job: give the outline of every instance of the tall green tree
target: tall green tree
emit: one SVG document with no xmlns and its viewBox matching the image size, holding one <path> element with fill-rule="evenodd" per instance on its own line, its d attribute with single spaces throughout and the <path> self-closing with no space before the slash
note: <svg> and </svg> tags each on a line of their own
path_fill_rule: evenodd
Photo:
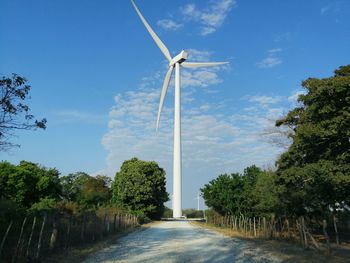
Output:
<svg viewBox="0 0 350 263">
<path fill-rule="evenodd" d="M 82 172 L 77 172 L 60 178 L 60 182 L 62 186 L 62 194 L 65 200 L 75 202 L 81 206 L 87 208 L 91 208 L 108 203 L 111 198 L 111 188 L 110 190 L 111 179 L 108 177 L 99 175 L 95 177 L 91 176 L 86 173 Z"/>
<path fill-rule="evenodd" d="M 254 165 L 245 168 L 243 174 L 236 173 L 219 175 L 216 179 L 212 180 L 201 189 L 202 194 L 207 206 L 212 208 L 217 212 L 223 215 L 228 214 L 235 215 L 239 215 L 243 214 L 247 216 L 270 215 L 275 213 L 276 209 L 276 203 L 278 202 L 277 189 L 275 185 L 275 179 L 272 172 L 264 171 Z"/>
<path fill-rule="evenodd" d="M 61 187 L 59 181 L 59 173 L 57 169 L 41 167 L 37 164 L 25 161 L 21 161 L 19 165 L 15 166 L 7 162 L 0 162 L 0 192 L 2 197 L 10 200 L 24 207 L 29 207 L 34 203 L 38 202 L 42 198 L 46 197 L 55 199 L 59 199 L 61 192 Z"/>
<path fill-rule="evenodd" d="M 201 189 L 202 195 L 204 199 L 207 206 L 213 208 L 217 212 L 223 215 L 228 214 L 234 215 L 234 214 L 238 215 L 242 213 L 244 209 L 243 200 L 243 182 L 242 177 L 237 173 L 232 174 L 225 174 L 219 175 L 216 179 L 212 180 Z"/>
<path fill-rule="evenodd" d="M 293 141 L 287 152 L 281 155 L 277 163 L 278 167 L 278 183 L 284 186 L 285 190 L 281 196 L 281 200 L 285 201 L 285 213 L 291 213 L 299 215 L 309 213 L 317 215 L 329 212 L 329 207 L 345 206 L 350 204 L 350 77 L 350 64 L 336 70 L 334 76 L 322 79 L 310 78 L 304 81 L 302 85 L 306 90 L 306 94 L 299 96 L 298 100 L 300 105 L 288 113 L 286 117 L 276 122 L 277 126 L 286 125 L 295 131 L 292 137 Z"/>
<path fill-rule="evenodd" d="M 26 102 L 29 97 L 29 93 L 31 86 L 27 84 L 27 79 L 13 73 L 11 77 L 3 76 L 0 79 L 0 151 L 6 150 L 14 146 L 18 146 L 10 141 L 11 138 L 16 130 L 29 130 L 38 128 L 42 129 L 46 129 L 46 119 L 35 120 L 33 115 L 31 114 L 30 109 Z"/>
<path fill-rule="evenodd" d="M 134 212 L 143 213 L 151 219 L 159 219 L 162 215 L 165 208 L 163 203 L 169 200 L 168 194 L 166 191 L 166 183 L 165 172 L 155 161 L 143 161 L 133 157 L 132 159 L 125 161 L 122 165 L 119 172 L 117 172 L 112 185 L 113 199 L 118 205 L 130 211 Z"/>
</svg>

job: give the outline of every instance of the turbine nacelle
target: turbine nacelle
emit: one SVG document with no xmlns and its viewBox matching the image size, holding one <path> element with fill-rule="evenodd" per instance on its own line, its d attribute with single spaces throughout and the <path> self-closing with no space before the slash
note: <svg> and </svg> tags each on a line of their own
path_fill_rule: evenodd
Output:
<svg viewBox="0 0 350 263">
<path fill-rule="evenodd" d="M 178 55 L 172 58 L 169 64 L 170 67 L 177 63 L 181 63 L 185 61 L 188 57 L 188 52 L 184 50 L 182 50 Z"/>
</svg>

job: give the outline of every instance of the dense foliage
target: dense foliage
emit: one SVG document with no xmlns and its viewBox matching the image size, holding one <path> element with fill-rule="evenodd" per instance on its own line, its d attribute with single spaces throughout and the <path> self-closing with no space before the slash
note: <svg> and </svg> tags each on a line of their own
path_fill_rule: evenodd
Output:
<svg viewBox="0 0 350 263">
<path fill-rule="evenodd" d="M 276 122 L 277 126 L 287 127 L 294 132 L 288 134 L 292 138 L 292 143 L 286 152 L 281 155 L 277 162 L 277 171 L 263 171 L 254 166 L 247 168 L 242 175 L 238 174 L 227 174 L 221 175 L 207 184 L 201 190 L 207 205 L 222 214 L 243 214 L 248 216 L 263 215 L 296 216 L 307 215 L 319 218 L 327 217 L 332 213 L 349 213 L 350 201 L 350 65 L 339 68 L 332 77 L 323 79 L 309 78 L 301 84 L 306 90 L 305 94 L 299 96 L 298 100 L 299 104 L 296 108 L 291 110 L 286 116 Z"/>
<path fill-rule="evenodd" d="M 5 150 L 16 145 L 8 141 L 12 137 L 15 130 L 26 130 L 39 128 L 44 129 L 46 128 L 46 119 L 34 120 L 34 116 L 30 112 L 29 105 L 25 104 L 25 100 L 28 99 L 31 86 L 27 84 L 27 80 L 20 76 L 14 74 L 10 77 L 1 76 L 0 81 L 0 151 Z"/>
<path fill-rule="evenodd" d="M 134 158 L 124 162 L 114 181 L 110 177 L 100 175 L 92 176 L 84 172 L 79 172 L 61 176 L 58 170 L 54 168 L 47 168 L 31 162 L 21 161 L 17 166 L 5 161 L 0 162 L 0 215 L 5 221 L 16 215 L 23 215 L 28 212 L 53 211 L 60 212 L 79 213 L 79 211 L 93 210 L 97 210 L 103 207 L 112 207 L 124 211 L 132 212 L 140 216 L 145 216 L 151 218 L 160 218 L 164 210 L 164 204 L 168 199 L 168 195 L 165 188 L 165 171 L 154 162 L 146 162 Z"/>
<path fill-rule="evenodd" d="M 277 184 L 283 186 L 284 190 L 281 195 L 286 214 L 302 215 L 307 213 L 319 216 L 337 208 L 343 208 L 350 204 L 350 65 L 338 68 L 333 77 L 322 79 L 310 78 L 303 82 L 302 86 L 306 89 L 306 94 L 299 96 L 298 100 L 300 105 L 288 113 L 286 117 L 276 122 L 277 125 L 287 125 L 295 131 L 292 137 L 293 141 L 289 149 L 280 158 L 277 163 L 278 167 L 277 173 L 278 177 Z"/>
<path fill-rule="evenodd" d="M 61 188 L 59 182 L 59 172 L 55 169 L 49 169 L 30 162 L 21 161 L 19 165 L 13 165 L 7 162 L 0 162 L 0 193 L 1 197 L 10 200 L 23 207 L 29 208 L 32 205 L 37 202 L 42 198 L 48 197 L 49 198 L 58 199 L 61 192 Z"/>
<path fill-rule="evenodd" d="M 115 179 L 112 186 L 113 190 L 113 198 L 114 202 L 132 212 L 144 214 L 152 219 L 157 219 L 161 217 L 165 208 L 163 203 L 169 200 L 165 187 L 166 183 L 165 176 L 165 171 L 159 167 L 157 163 L 152 161 L 150 162 L 140 160 L 134 157 L 133 159 L 125 161 L 122 165 L 120 171 L 116 173 Z"/>
<path fill-rule="evenodd" d="M 264 171 L 254 165 L 245 169 L 242 175 L 237 173 L 231 174 L 224 174 L 211 181 L 201 189 L 203 197 L 205 200 L 207 205 L 222 215 L 228 214 L 233 215 L 245 215 L 254 216 L 274 213 L 277 208 L 278 200 L 278 194 L 277 187 L 273 186 L 274 178 L 274 173 L 269 171 Z"/>
</svg>

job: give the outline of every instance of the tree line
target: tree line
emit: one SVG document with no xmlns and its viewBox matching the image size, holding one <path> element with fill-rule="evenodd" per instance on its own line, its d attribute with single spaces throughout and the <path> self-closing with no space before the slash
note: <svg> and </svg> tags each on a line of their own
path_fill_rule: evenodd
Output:
<svg viewBox="0 0 350 263">
<path fill-rule="evenodd" d="M 350 64 L 337 69 L 331 77 L 322 79 L 310 78 L 301 83 L 306 92 L 298 97 L 298 105 L 284 117 L 276 121 L 276 127 L 288 128 L 291 144 L 286 152 L 281 155 L 276 162 L 276 168 L 269 170 L 263 170 L 253 165 L 245 169 L 243 173 L 222 174 L 204 186 L 201 191 L 207 205 L 219 214 L 232 216 L 290 218 L 307 217 L 315 221 L 332 218 L 345 224 L 350 218 Z"/>
<path fill-rule="evenodd" d="M 165 208 L 163 203 L 168 200 L 168 194 L 165 188 L 165 171 L 155 162 L 142 161 L 136 158 L 133 158 L 124 162 L 119 172 L 117 172 L 114 180 L 107 176 L 102 175 L 92 176 L 84 172 L 78 172 L 62 176 L 58 170 L 54 168 L 47 168 L 38 164 L 26 161 L 22 161 L 17 165 L 4 161 L 0 163 L 0 210 L 2 214 L 1 219 L 5 220 L 15 215 L 19 215 L 30 211 L 34 211 L 69 208 L 72 212 L 85 209 L 92 210 L 102 206 L 112 206 L 117 207 L 129 213 L 154 219 L 160 218 Z"/>
<path fill-rule="evenodd" d="M 78 172 L 62 176 L 56 168 L 49 168 L 27 161 L 22 161 L 17 165 L 4 161 L 0 163 L 0 260 L 25 262 L 29 260 L 44 261 L 46 256 L 51 255 L 56 251 L 59 253 L 68 248 L 100 240 L 108 235 L 129 229 L 140 223 L 149 221 L 151 219 L 159 219 L 163 214 L 165 208 L 164 203 L 169 199 L 165 187 L 165 171 L 152 161 L 144 161 L 133 158 L 124 162 L 113 180 L 107 176 L 99 175 L 93 176 L 83 172 Z"/>
</svg>

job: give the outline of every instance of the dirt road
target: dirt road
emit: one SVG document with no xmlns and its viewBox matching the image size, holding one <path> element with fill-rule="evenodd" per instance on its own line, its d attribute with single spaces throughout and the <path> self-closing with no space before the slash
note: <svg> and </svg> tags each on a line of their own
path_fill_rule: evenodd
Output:
<svg viewBox="0 0 350 263">
<path fill-rule="evenodd" d="M 213 231 L 207 229 L 196 227 L 185 221 L 168 222 L 160 222 L 145 230 L 132 233 L 118 240 L 117 243 L 89 257 L 84 263 L 101 262 L 152 262 L 159 263 L 182 262 L 186 263 L 195 262 L 211 262 L 218 263 L 235 262 L 239 263 L 254 262 L 281 262 L 282 260 L 263 252 L 258 248 L 252 247 L 245 242 L 239 239 L 233 239 Z"/>
</svg>

